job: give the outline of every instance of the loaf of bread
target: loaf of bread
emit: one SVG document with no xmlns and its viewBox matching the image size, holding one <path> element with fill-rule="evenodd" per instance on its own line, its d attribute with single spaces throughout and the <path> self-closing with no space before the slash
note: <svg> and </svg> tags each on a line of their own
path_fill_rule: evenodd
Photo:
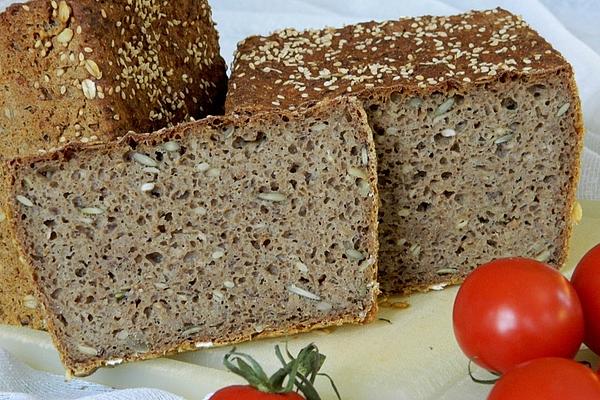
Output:
<svg viewBox="0 0 600 400">
<path fill-rule="evenodd" d="M 360 102 L 344 98 L 322 103 L 301 114 L 286 112 L 215 117 L 146 135 L 128 135 L 120 142 L 106 145 L 70 145 L 63 150 L 36 157 L 18 159 L 7 164 L 10 218 L 24 268 L 34 275 L 36 290 L 48 316 L 48 327 L 70 374 L 86 375 L 98 367 L 185 350 L 221 345 L 266 336 L 284 335 L 330 325 L 369 321 L 376 312 L 377 211 L 376 158 L 371 131 Z"/>
<path fill-rule="evenodd" d="M 362 100 L 374 133 L 379 162 L 380 215 L 380 282 L 385 293 L 407 293 L 459 282 L 477 265 L 498 257 L 511 256 L 530 256 L 559 268 L 566 258 L 583 135 L 581 109 L 571 67 L 565 59 L 519 17 L 499 8 L 447 17 L 424 17 L 382 22 L 370 22 L 334 29 L 299 31 L 286 29 L 265 37 L 253 36 L 239 43 L 230 80 L 226 108 L 295 109 L 300 104 L 343 94 L 353 94 Z"/>
<path fill-rule="evenodd" d="M 121 0 L 108 2 L 93 0 L 34 0 L 27 3 L 13 5 L 0 14 L 0 160 L 17 155 L 36 155 L 71 142 L 91 142 L 112 139 L 131 131 L 149 132 L 174 123 L 222 111 L 226 86 L 226 67 L 219 53 L 218 39 L 207 0 L 183 0 L 174 2 Z M 0 214 L 0 323 L 24 324 L 43 329 L 44 323 L 37 300 L 32 294 L 31 281 L 20 268 L 11 240 L 8 236 L 4 211 Z"/>
</svg>

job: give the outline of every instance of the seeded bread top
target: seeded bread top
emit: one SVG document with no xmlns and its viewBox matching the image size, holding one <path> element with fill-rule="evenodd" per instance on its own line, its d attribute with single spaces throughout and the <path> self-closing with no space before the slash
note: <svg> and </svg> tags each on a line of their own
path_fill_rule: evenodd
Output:
<svg viewBox="0 0 600 400">
<path fill-rule="evenodd" d="M 121 0 L 108 2 L 93 0 L 33 0 L 24 4 L 14 4 L 0 15 L 0 54 L 0 133 L 0 149 L 6 149 L 13 154 L 28 154 L 74 141 L 84 142 L 124 135 L 128 131 L 148 132 L 184 120 L 221 112 L 226 83 L 225 64 L 219 54 L 218 37 L 207 0 L 185 0 L 174 2 L 164 2 L 160 0 Z"/>
<path fill-rule="evenodd" d="M 266 37 L 251 36 L 238 44 L 226 105 L 227 110 L 241 107 L 276 108 L 294 109 L 299 103 L 347 93 L 369 97 L 375 88 L 394 87 L 411 92 L 428 93 L 453 87 L 460 88 L 487 82 L 505 74 L 537 74 L 570 67 L 564 58 L 518 16 L 500 8 L 492 10 L 478 11 L 447 17 L 428 16 L 381 22 L 367 22 L 338 29 L 330 28 L 300 32 L 293 29 L 284 29 Z"/>
</svg>

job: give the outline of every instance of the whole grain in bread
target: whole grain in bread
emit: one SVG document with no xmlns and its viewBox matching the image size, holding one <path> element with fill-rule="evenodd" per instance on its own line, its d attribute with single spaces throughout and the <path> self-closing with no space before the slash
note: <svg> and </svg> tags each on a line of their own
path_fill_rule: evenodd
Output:
<svg viewBox="0 0 600 400">
<path fill-rule="evenodd" d="M 226 344 L 254 338 L 289 334 L 324 326 L 371 320 L 376 310 L 377 210 L 376 157 L 370 129 L 362 105 L 348 98 L 325 102 L 300 115 L 287 111 L 270 114 L 213 117 L 149 135 L 130 135 L 117 144 L 77 146 L 43 156 L 12 161 L 10 174 L 11 214 L 26 268 L 31 269 L 39 295 L 47 310 L 49 328 L 69 372 L 85 376 L 99 366 L 163 355 L 172 352 Z"/>
<path fill-rule="evenodd" d="M 206 0 L 187 0 L 172 2 L 153 0 L 134 1 L 130 0 L 106 1 L 87 0 L 75 1 L 34 0 L 24 4 L 14 4 L 0 14 L 0 130 L 1 159 L 21 155 L 35 155 L 71 142 L 89 142 L 106 140 L 122 136 L 131 130 L 146 132 L 188 119 L 221 112 L 226 88 L 225 64 L 219 53 L 218 38 Z M 32 291 L 30 279 L 20 268 L 4 222 L 0 221 L 0 322 L 26 325 L 39 328 L 44 326 L 43 317 Z M 0 220 L 5 218 L 0 211 Z"/>
<path fill-rule="evenodd" d="M 238 45 L 226 103 L 227 110 L 246 107 L 296 109 L 301 103 L 344 94 L 353 94 L 362 100 L 374 133 L 379 160 L 380 216 L 380 282 L 385 293 L 405 293 L 459 282 L 476 266 L 497 257 L 529 255 L 559 268 L 566 258 L 583 135 L 581 109 L 571 65 L 519 17 L 499 8 L 446 17 L 429 16 L 392 21 L 363 23 L 342 28 L 304 31 L 285 29 L 266 37 L 252 36 Z"/>
</svg>

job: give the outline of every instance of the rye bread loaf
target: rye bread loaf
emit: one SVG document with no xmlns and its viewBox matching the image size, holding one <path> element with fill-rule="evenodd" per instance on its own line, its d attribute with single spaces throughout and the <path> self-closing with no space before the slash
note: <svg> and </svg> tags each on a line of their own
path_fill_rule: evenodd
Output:
<svg viewBox="0 0 600 400">
<path fill-rule="evenodd" d="M 24 4 L 14 4 L 0 14 L 0 160 L 19 155 L 35 155 L 70 142 L 88 142 L 112 139 L 131 131 L 148 132 L 188 119 L 221 112 L 226 88 L 225 64 L 219 53 L 218 38 L 206 0 L 184 0 L 173 2 L 153 0 L 135 1 L 131 0 L 105 1 L 90 0 L 68 1 L 35 0 Z M 4 213 L 0 212 L 0 323 L 23 324 L 38 328 L 44 327 L 43 317 L 32 291 L 30 279 L 20 268 L 4 220 Z"/>
<path fill-rule="evenodd" d="M 22 265 L 33 273 L 36 289 L 48 315 L 48 327 L 69 373 L 84 376 L 100 366 L 159 356 L 173 352 L 227 344 L 262 337 L 290 334 L 326 326 L 370 321 L 376 311 L 377 209 L 376 158 L 372 136 L 363 108 L 355 99 L 329 100 L 301 114 L 286 112 L 215 117 L 146 135 L 128 135 L 120 142 L 107 145 L 73 145 L 43 156 L 13 160 L 9 165 L 10 218 L 22 255 Z"/>
<path fill-rule="evenodd" d="M 265 37 L 253 36 L 239 43 L 230 80 L 226 110 L 246 107 L 295 109 L 299 104 L 348 93 L 362 99 L 374 134 L 379 161 L 380 221 L 380 281 L 384 293 L 406 293 L 459 282 L 477 265 L 504 256 L 530 256 L 559 268 L 566 259 L 583 132 L 581 110 L 572 70 L 567 61 L 519 17 L 499 8 L 447 17 L 424 17 L 382 22 L 370 22 L 333 29 L 298 31 L 289 28 Z"/>
</svg>

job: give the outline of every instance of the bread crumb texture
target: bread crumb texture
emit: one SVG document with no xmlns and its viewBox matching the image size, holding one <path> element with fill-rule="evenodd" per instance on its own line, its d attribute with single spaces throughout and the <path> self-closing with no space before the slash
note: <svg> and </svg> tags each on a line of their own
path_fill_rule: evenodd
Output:
<svg viewBox="0 0 600 400">
<path fill-rule="evenodd" d="M 446 17 L 423 17 L 381 22 L 370 22 L 333 29 L 300 31 L 285 29 L 266 37 L 254 36 L 239 43 L 229 87 L 226 109 L 250 107 L 293 109 L 325 97 L 352 94 L 362 100 L 375 136 L 379 164 L 380 214 L 380 280 L 385 293 L 406 293 L 438 285 L 460 282 L 475 266 L 495 258 L 509 256 L 529 256 L 559 267 L 564 262 L 571 225 L 571 212 L 578 175 L 582 136 L 581 108 L 570 64 L 519 17 L 500 8 Z"/>
<path fill-rule="evenodd" d="M 15 162 L 12 203 L 20 240 L 48 313 L 50 327 L 69 370 L 81 376 L 114 359 L 129 360 L 159 356 L 169 352 L 226 344 L 261 336 L 288 334 L 324 326 L 369 320 L 376 309 L 377 216 L 376 158 L 370 129 L 360 104 L 338 99 L 298 116 L 288 113 L 212 118 L 148 136 L 129 136 L 125 142 L 107 147 L 71 149 L 45 157 Z"/>
<path fill-rule="evenodd" d="M 3 157 L 42 154 L 72 142 L 84 143 L 102 141 L 122 136 L 131 130 L 142 132 L 151 131 L 179 122 L 222 112 L 226 84 L 225 65 L 219 54 L 218 38 L 207 2 L 203 0 L 188 0 L 173 2 L 153 0 L 102 1 L 98 0 L 64 1 L 36 0 L 10 6 L 0 15 L 0 25 L 4 32 L 0 38 L 0 140 Z M 30 298 L 31 288 L 26 275 L 20 270 L 13 245 L 6 229 L 0 229 L 0 277 L 4 283 L 0 291 L 0 321 L 15 324 L 28 324 L 34 327 L 44 327 L 41 317 Z"/>
</svg>

